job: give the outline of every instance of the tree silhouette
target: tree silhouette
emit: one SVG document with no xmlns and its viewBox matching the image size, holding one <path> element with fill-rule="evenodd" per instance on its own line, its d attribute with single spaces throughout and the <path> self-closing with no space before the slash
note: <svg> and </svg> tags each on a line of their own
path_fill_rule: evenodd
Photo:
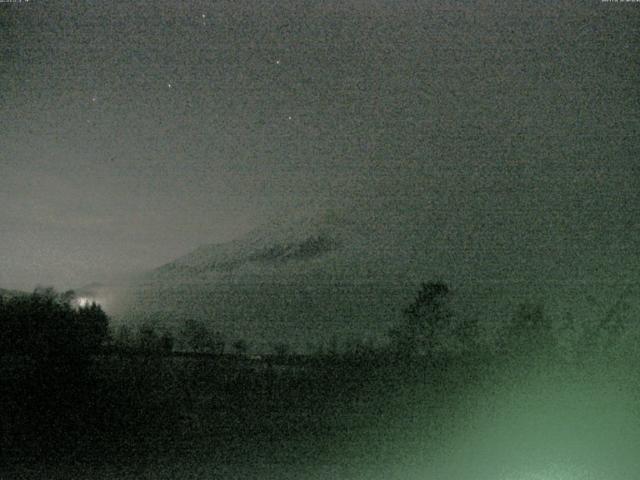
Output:
<svg viewBox="0 0 640 480">
<path fill-rule="evenodd" d="M 94 303 L 77 309 L 75 317 L 76 324 L 74 329 L 76 333 L 78 343 L 84 351 L 94 352 L 104 345 L 105 341 L 109 338 L 109 318 L 99 305 Z"/>
<path fill-rule="evenodd" d="M 161 350 L 165 353 L 172 353 L 175 343 L 175 339 L 171 332 L 166 331 L 161 334 L 159 341 L 159 346 Z"/>
<path fill-rule="evenodd" d="M 89 367 L 95 363 L 96 355 L 108 341 L 108 318 L 99 305 L 94 304 L 79 308 L 73 305 L 73 292 L 58 294 L 52 289 L 37 288 L 32 294 L 19 294 L 0 300 L 0 355 L 5 365 L 12 365 L 12 375 L 0 378 L 0 402 L 3 406 L 3 415 L 10 420 L 6 423 L 0 446 L 1 452 L 4 443 L 22 442 L 39 444 L 51 452 L 66 441 L 73 441 L 73 433 L 82 431 L 91 417 L 87 414 L 96 406 L 95 390 L 97 383 Z"/>
<path fill-rule="evenodd" d="M 545 315 L 543 305 L 532 303 L 522 303 L 518 307 L 511 321 L 507 326 L 503 334 L 502 341 L 502 348 L 505 353 L 518 356 L 534 356 L 549 353 L 555 344 L 553 329 L 551 318 Z"/>
<path fill-rule="evenodd" d="M 137 336 L 137 344 L 138 348 L 142 351 L 149 352 L 158 352 L 160 349 L 160 338 L 159 334 L 155 330 L 154 326 L 147 322 L 140 324 L 138 329 Z"/>
<path fill-rule="evenodd" d="M 73 291 L 58 294 L 51 288 L 38 288 L 30 295 L 18 295 L 0 302 L 0 328 L 3 333 L 2 350 L 6 353 L 29 356 L 34 359 L 47 360 L 52 356 L 63 357 L 85 356 L 97 352 L 109 339 L 108 318 L 100 306 L 94 303 L 88 306 L 75 308 L 72 304 Z"/>
<path fill-rule="evenodd" d="M 421 284 L 421 288 L 413 302 L 403 311 L 403 320 L 401 324 L 390 332 L 392 343 L 397 353 L 404 355 L 432 355 L 445 352 L 450 346 L 453 334 L 451 322 L 453 316 L 449 305 L 450 289 L 444 282 L 430 282 Z"/>
<path fill-rule="evenodd" d="M 212 332 L 203 321 L 192 319 L 187 319 L 184 324 L 181 333 L 184 340 L 187 345 L 192 351 L 200 353 L 207 353 L 220 354 L 224 353 L 225 345 L 225 341 L 223 335 L 219 332 Z"/>
<path fill-rule="evenodd" d="M 282 358 L 291 355 L 292 351 L 291 347 L 288 343 L 282 342 L 278 342 L 273 345 L 273 350 L 275 355 L 278 357 Z"/>
<path fill-rule="evenodd" d="M 129 350 L 135 348 L 135 338 L 134 333 L 129 325 L 125 323 L 119 325 L 115 333 L 114 338 L 114 344 L 117 349 Z"/>
<path fill-rule="evenodd" d="M 236 354 L 240 356 L 243 356 L 247 354 L 248 350 L 248 346 L 247 342 L 243 339 L 239 339 L 233 343 L 233 348 Z"/>
</svg>

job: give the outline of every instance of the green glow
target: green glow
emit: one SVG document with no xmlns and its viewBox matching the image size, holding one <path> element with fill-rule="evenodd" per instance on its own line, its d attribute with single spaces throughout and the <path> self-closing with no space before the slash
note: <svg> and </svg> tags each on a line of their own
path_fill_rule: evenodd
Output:
<svg viewBox="0 0 640 480">
<path fill-rule="evenodd" d="M 355 478 L 392 478 L 410 480 L 636 480 L 640 471 L 640 393 L 637 368 L 601 358 L 595 359 L 591 367 L 570 367 L 552 364 L 505 367 L 502 372 L 484 373 L 479 382 L 468 381 L 462 371 L 452 387 L 434 383 L 395 392 L 399 397 L 394 407 L 386 412 L 394 418 L 378 421 L 377 427 L 349 438 L 349 445 L 335 447 L 336 457 L 354 462 L 375 462 L 375 467 L 363 467 Z"/>
<path fill-rule="evenodd" d="M 533 473 L 521 473 L 508 476 L 500 480 L 586 480 L 594 477 L 590 477 L 584 472 L 579 472 L 575 469 L 565 468 L 551 468 L 553 469 L 543 470 Z"/>
</svg>

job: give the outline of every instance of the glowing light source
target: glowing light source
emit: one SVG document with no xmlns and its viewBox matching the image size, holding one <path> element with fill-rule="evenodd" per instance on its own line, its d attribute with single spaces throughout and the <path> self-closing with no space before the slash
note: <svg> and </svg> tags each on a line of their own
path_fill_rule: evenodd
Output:
<svg viewBox="0 0 640 480">
<path fill-rule="evenodd" d="M 89 306 L 93 303 L 96 303 L 94 299 L 87 297 L 78 297 L 75 301 L 76 305 L 79 307 L 84 307 Z"/>
</svg>

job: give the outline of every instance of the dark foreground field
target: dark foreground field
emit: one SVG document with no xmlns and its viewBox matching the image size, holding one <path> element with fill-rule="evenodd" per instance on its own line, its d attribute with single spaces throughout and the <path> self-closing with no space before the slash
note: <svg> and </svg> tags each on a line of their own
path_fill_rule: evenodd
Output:
<svg viewBox="0 0 640 480">
<path fill-rule="evenodd" d="M 248 361 L 238 358 L 114 354 L 101 356 L 85 366 L 48 365 L 45 379 L 30 369 L 31 378 L 26 378 L 14 362 L 13 376 L 5 374 L 3 400 L 3 446 L 0 478 L 96 478 L 100 479 L 167 478 L 275 478 L 325 479 L 342 478 L 456 478 L 473 480 L 584 479 L 590 478 L 633 479 L 640 473 L 640 416 L 637 369 L 616 363 L 569 366 L 550 360 L 539 362 L 471 358 L 434 362 L 395 362 L 383 356 L 349 359 L 312 359 L 280 362 Z"/>
</svg>

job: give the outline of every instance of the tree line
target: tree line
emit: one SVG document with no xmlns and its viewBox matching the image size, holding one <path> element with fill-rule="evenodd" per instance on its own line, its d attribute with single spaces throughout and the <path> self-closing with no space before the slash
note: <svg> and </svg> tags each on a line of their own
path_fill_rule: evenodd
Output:
<svg viewBox="0 0 640 480">
<path fill-rule="evenodd" d="M 598 355 L 605 351 L 616 351 L 627 334 L 625 325 L 615 311 L 609 311 L 603 319 L 586 327 L 569 318 L 558 328 L 538 303 L 523 303 L 515 311 L 491 350 L 481 338 L 481 326 L 476 318 L 460 318 L 453 307 L 454 291 L 445 282 L 429 282 L 421 285 L 412 301 L 403 309 L 401 319 L 389 332 L 389 342 L 385 347 L 355 341 L 340 350 L 337 337 L 327 348 L 317 352 L 317 370 L 296 378 L 269 377 L 276 372 L 224 371 L 213 362 L 177 363 L 162 355 L 105 356 L 100 354 L 115 349 L 147 353 L 170 352 L 180 349 L 215 355 L 227 352 L 246 356 L 251 346 L 241 339 L 229 344 L 223 335 L 201 321 L 186 318 L 177 334 L 144 323 L 135 327 L 123 325 L 112 331 L 109 318 L 98 304 L 78 305 L 74 293 L 40 288 L 30 294 L 0 295 L 0 419 L 0 452 L 9 452 L 11 448 L 42 453 L 87 436 L 99 438 L 122 435 L 145 431 L 179 432 L 182 417 L 200 409 L 206 417 L 207 408 L 228 410 L 230 405 L 245 405 L 237 413 L 240 423 L 246 420 L 243 413 L 266 408 L 277 398 L 292 405 L 307 405 L 300 399 L 305 395 L 310 406 L 320 397 L 356 389 L 362 378 L 381 365 L 394 365 L 383 377 L 386 383 L 401 373 L 433 360 L 440 367 L 448 362 L 456 368 L 469 364 L 456 359 L 474 360 L 482 358 L 497 363 L 510 359 L 556 358 L 567 346 L 560 341 L 559 333 L 573 339 L 572 348 L 578 360 Z M 272 345 L 274 355 L 284 357 L 294 353 L 285 341 Z M 202 393 L 216 391 L 209 406 L 197 406 Z M 357 362 L 336 362 L 337 359 L 353 359 Z"/>
<path fill-rule="evenodd" d="M 412 303 L 403 310 L 402 321 L 389 331 L 390 351 L 398 356 L 405 357 L 421 356 L 435 358 L 444 356 L 481 354 L 500 357 L 537 358 L 548 356 L 579 362 L 602 356 L 622 354 L 634 349 L 638 341 L 637 320 L 627 318 L 624 313 L 630 309 L 624 298 L 624 292 L 617 298 L 611 299 L 612 307 L 607 310 L 605 315 L 588 320 L 578 319 L 569 313 L 556 322 L 545 310 L 544 304 L 532 302 L 519 303 L 508 322 L 502 325 L 493 346 L 481 341 L 481 329 L 477 318 L 458 318 L 452 308 L 453 290 L 444 282 L 422 283 Z"/>
<path fill-rule="evenodd" d="M 203 321 L 187 318 L 176 331 L 144 322 L 136 326 L 125 324 L 114 327 L 100 305 L 95 303 L 79 305 L 74 302 L 74 291 L 59 293 L 51 288 L 38 288 L 31 294 L 16 294 L 6 297 L 0 296 L 0 353 L 22 355 L 40 361 L 53 357 L 82 359 L 106 349 L 165 352 L 186 351 L 218 355 L 226 352 L 244 356 L 250 352 L 252 346 L 243 338 L 232 341 Z M 309 346 L 318 356 L 360 355 L 374 352 L 389 354 L 399 357 L 437 357 L 472 353 L 490 349 L 481 342 L 481 326 L 476 318 L 460 318 L 452 308 L 454 293 L 446 282 L 434 281 L 421 284 L 412 302 L 403 309 L 401 320 L 388 331 L 388 345 L 380 347 L 372 343 L 348 339 L 341 341 L 335 335 L 329 345 Z M 541 303 L 522 303 L 517 307 L 508 323 L 503 325 L 493 349 L 495 353 L 532 354 L 536 352 L 548 352 L 561 347 L 558 335 L 568 336 L 571 347 L 577 355 L 588 355 L 615 347 L 626 334 L 627 327 L 614 310 L 598 322 L 586 325 L 568 315 L 559 326 L 554 324 Z M 272 353 L 278 356 L 286 356 L 295 352 L 285 340 L 272 344 Z"/>
</svg>

